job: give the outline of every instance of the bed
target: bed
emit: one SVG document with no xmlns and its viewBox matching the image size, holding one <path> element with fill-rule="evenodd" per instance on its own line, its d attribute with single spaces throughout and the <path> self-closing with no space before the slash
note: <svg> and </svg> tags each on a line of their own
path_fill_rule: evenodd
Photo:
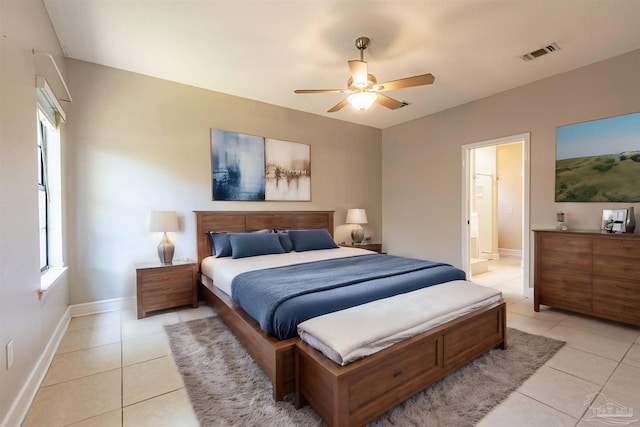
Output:
<svg viewBox="0 0 640 427">
<path fill-rule="evenodd" d="M 298 338 L 278 339 L 262 330 L 259 323 L 250 316 L 226 293 L 219 289 L 209 277 L 200 272 L 199 295 L 217 311 L 220 317 L 270 378 L 273 386 L 273 399 L 280 400 L 296 389 L 296 350 L 298 354 L 298 366 L 300 370 L 302 353 L 316 359 L 324 371 L 334 375 L 337 371 L 326 368 L 318 352 L 309 348 Z M 441 374 L 464 364 L 481 353 L 498 346 L 505 346 L 505 306 L 503 301 L 475 311 L 437 327 L 435 331 L 422 333 L 407 342 L 420 342 L 419 349 L 426 341 L 429 348 L 436 348 L 436 363 L 442 366 L 437 372 Z M 242 232 L 266 229 L 327 229 L 331 234 L 333 230 L 333 211 L 222 212 L 196 211 L 197 225 L 198 262 L 201 267 L 204 259 L 211 255 L 210 231 Z M 393 366 L 393 360 L 398 358 L 397 350 L 402 349 L 404 356 L 410 355 L 412 350 L 405 348 L 408 343 L 401 343 L 364 359 Z M 309 399 L 317 410 L 323 404 L 314 400 L 329 398 L 312 396 L 307 386 L 307 393 L 301 392 L 297 398 L 299 405 Z M 418 385 L 416 381 L 411 381 L 412 385 L 401 393 L 395 393 L 396 398 L 405 399 L 420 389 L 412 390 Z M 375 404 L 375 410 L 368 408 L 363 410 L 366 416 L 358 415 L 354 420 L 358 423 L 380 410 L 383 406 Z M 365 366 L 365 373 L 370 362 L 359 361 L 343 368 L 353 372 L 355 366 Z M 321 408 L 319 412 L 331 424 L 333 415 Z M 435 378 L 432 371 L 422 379 Z M 305 389 L 305 384 L 297 383 L 299 389 Z M 320 374 L 315 372 L 314 377 L 321 378 Z M 373 370 L 380 370 L 378 365 Z"/>
</svg>

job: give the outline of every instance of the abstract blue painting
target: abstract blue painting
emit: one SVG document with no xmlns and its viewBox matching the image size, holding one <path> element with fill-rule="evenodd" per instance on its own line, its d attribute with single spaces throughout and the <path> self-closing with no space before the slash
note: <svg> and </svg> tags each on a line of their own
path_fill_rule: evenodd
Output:
<svg viewBox="0 0 640 427">
<path fill-rule="evenodd" d="M 212 175 L 213 200 L 242 201 L 250 201 L 265 200 L 265 171 L 264 138 L 260 137 L 221 130 L 211 129 Z"/>
</svg>

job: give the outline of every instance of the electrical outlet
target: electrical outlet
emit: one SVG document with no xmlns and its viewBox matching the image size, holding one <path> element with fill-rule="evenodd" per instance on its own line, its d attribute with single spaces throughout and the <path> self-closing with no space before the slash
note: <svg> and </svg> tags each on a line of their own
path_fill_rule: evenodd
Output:
<svg viewBox="0 0 640 427">
<path fill-rule="evenodd" d="M 12 365 L 14 360 L 13 349 L 13 340 L 10 340 L 6 345 L 6 359 L 7 369 L 10 369 Z"/>
</svg>

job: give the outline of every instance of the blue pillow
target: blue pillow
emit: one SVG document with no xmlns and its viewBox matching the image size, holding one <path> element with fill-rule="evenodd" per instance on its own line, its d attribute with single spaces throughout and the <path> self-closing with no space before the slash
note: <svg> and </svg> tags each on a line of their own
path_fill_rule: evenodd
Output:
<svg viewBox="0 0 640 427">
<path fill-rule="evenodd" d="M 229 236 L 229 240 L 232 250 L 232 258 L 236 259 L 240 258 L 271 254 L 280 254 L 285 253 L 283 248 L 280 243 L 278 235 L 270 233 L 243 233 L 241 234 L 232 234 Z"/>
<path fill-rule="evenodd" d="M 299 252 L 313 250 L 338 248 L 338 246 L 326 229 L 316 229 L 312 230 L 289 230 L 288 234 L 293 244 L 295 251 Z"/>
<path fill-rule="evenodd" d="M 286 253 L 291 252 L 294 248 L 293 243 L 287 232 L 278 232 L 277 235 L 279 239 L 281 245 L 283 249 Z"/>
<path fill-rule="evenodd" d="M 211 241 L 212 251 L 212 255 L 216 257 L 226 257 L 231 256 L 232 252 L 231 246 L 229 242 L 229 234 L 222 232 L 215 232 L 211 231 L 213 232 L 209 232 Z"/>
<path fill-rule="evenodd" d="M 212 249 L 212 255 L 216 257 L 225 257 L 232 256 L 232 248 L 229 241 L 229 237 L 233 234 L 248 234 L 246 233 L 232 233 L 209 231 L 210 236 Z M 250 233 L 268 233 L 272 230 L 268 229 L 256 231 Z"/>
</svg>

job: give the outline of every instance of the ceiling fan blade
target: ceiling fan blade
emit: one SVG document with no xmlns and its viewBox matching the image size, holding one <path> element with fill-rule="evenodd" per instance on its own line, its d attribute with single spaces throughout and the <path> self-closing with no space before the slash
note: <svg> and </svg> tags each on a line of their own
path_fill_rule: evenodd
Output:
<svg viewBox="0 0 640 427">
<path fill-rule="evenodd" d="M 301 94 L 326 93 L 344 93 L 348 91 L 344 89 L 318 89 L 316 90 L 295 90 L 294 93 Z"/>
<path fill-rule="evenodd" d="M 398 101 L 385 95 L 379 93 L 377 94 L 377 98 L 375 102 L 388 108 L 393 110 L 396 109 L 401 108 L 408 105 L 407 103 Z"/>
<path fill-rule="evenodd" d="M 348 104 L 348 98 L 345 98 L 340 102 L 330 109 L 329 108 L 328 112 L 335 112 L 340 110 Z"/>
<path fill-rule="evenodd" d="M 352 81 L 355 86 L 359 88 L 365 88 L 368 84 L 368 67 L 366 61 L 354 60 L 348 61 L 351 72 Z"/>
<path fill-rule="evenodd" d="M 382 83 L 377 86 L 381 87 L 380 91 L 384 91 L 404 88 L 432 84 L 436 78 L 431 74 L 426 74 L 400 79 L 396 80 Z"/>
</svg>

